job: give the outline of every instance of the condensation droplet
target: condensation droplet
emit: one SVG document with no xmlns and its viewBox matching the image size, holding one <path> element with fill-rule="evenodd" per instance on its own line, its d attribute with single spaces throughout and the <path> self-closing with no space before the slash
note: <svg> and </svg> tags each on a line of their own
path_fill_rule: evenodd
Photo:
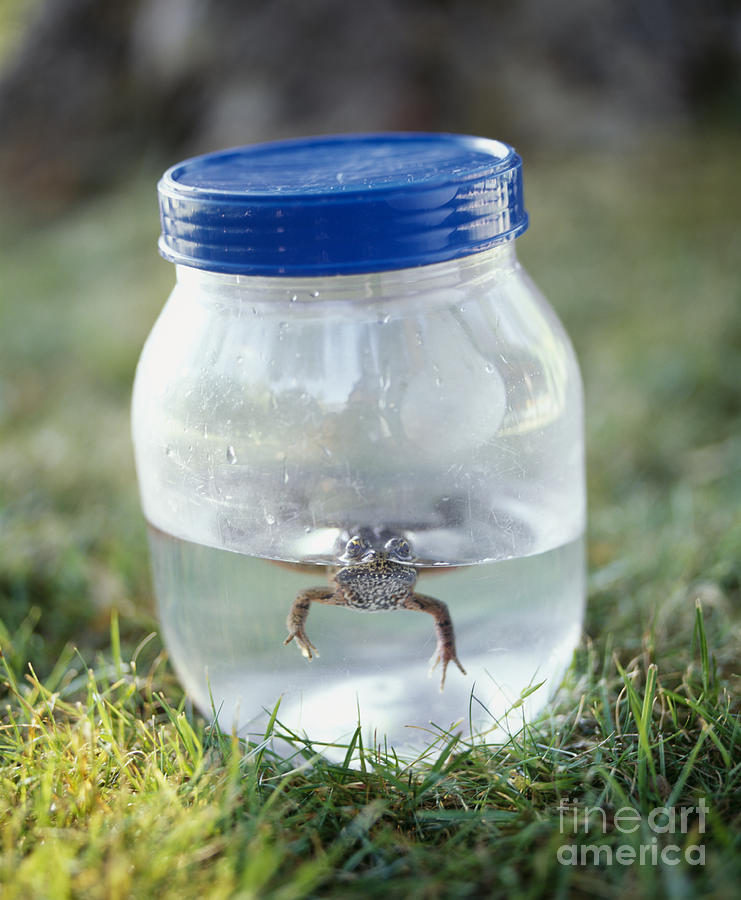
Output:
<svg viewBox="0 0 741 900">
<path fill-rule="evenodd" d="M 297 302 L 298 300 L 298 295 L 294 294 L 290 297 L 290 302 L 293 303 Z"/>
<path fill-rule="evenodd" d="M 165 456 L 169 457 L 173 455 L 173 449 L 168 445 L 166 445 L 164 450 Z"/>
<path fill-rule="evenodd" d="M 491 363 L 487 363 L 485 366 L 485 371 L 489 374 L 493 374 L 496 370 L 495 366 Z"/>
<path fill-rule="evenodd" d="M 235 450 L 233 446 L 229 445 L 226 450 L 226 459 L 229 464 L 235 464 L 237 460 Z"/>
<path fill-rule="evenodd" d="M 276 524 L 276 519 L 274 515 L 266 512 L 265 517 L 267 524 L 271 526 Z"/>
<path fill-rule="evenodd" d="M 320 294 L 320 292 L 318 291 L 314 291 L 309 295 L 313 298 L 318 298 Z"/>
</svg>

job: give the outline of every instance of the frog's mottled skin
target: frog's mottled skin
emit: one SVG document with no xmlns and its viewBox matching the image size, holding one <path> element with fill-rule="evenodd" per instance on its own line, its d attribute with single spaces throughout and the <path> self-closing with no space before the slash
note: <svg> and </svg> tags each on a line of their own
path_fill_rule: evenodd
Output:
<svg viewBox="0 0 741 900">
<path fill-rule="evenodd" d="M 312 602 L 336 605 L 368 612 L 402 609 L 422 611 L 434 616 L 437 641 L 437 648 L 432 660 L 432 668 L 440 662 L 442 674 L 440 689 L 444 687 L 447 665 L 452 661 L 466 674 L 456 654 L 453 625 L 446 604 L 434 598 L 414 592 L 417 575 L 408 541 L 394 537 L 386 543 L 383 551 L 373 549 L 370 544 L 356 535 L 348 541 L 341 561 L 348 563 L 334 573 L 332 588 L 315 587 L 299 592 L 287 618 L 288 635 L 285 645 L 294 639 L 306 658 L 311 660 L 316 649 L 307 636 L 305 626 Z"/>
</svg>

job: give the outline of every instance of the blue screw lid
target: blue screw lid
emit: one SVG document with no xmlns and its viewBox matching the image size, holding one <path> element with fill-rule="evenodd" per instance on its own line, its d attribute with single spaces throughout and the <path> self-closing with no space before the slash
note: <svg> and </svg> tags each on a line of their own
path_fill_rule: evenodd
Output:
<svg viewBox="0 0 741 900">
<path fill-rule="evenodd" d="M 199 156 L 171 167 L 158 184 L 162 232 L 159 244 L 162 255 L 174 263 L 225 273 L 285 276 L 348 274 L 409 267 L 440 262 L 482 251 L 525 232 L 529 220 L 523 204 L 522 161 L 512 147 L 498 141 L 465 135 L 428 133 L 342 134 L 259 144 Z"/>
</svg>

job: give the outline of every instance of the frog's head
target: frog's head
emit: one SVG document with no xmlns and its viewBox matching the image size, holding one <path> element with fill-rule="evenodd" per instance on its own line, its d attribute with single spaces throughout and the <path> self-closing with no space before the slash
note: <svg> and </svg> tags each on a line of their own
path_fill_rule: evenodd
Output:
<svg viewBox="0 0 741 900">
<path fill-rule="evenodd" d="M 397 562 L 410 564 L 414 558 L 410 544 L 406 539 L 399 537 L 392 538 L 385 543 L 383 551 L 377 551 L 369 540 L 360 535 L 354 535 L 347 541 L 344 552 L 340 557 L 341 561 L 347 564 L 367 563 L 377 558 L 386 558 Z"/>
</svg>

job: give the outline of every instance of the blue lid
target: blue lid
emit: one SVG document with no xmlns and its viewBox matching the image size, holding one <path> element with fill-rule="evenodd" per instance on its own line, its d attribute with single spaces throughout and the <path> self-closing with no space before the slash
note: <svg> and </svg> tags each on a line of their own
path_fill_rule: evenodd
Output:
<svg viewBox="0 0 741 900">
<path fill-rule="evenodd" d="M 158 185 L 162 232 L 159 252 L 172 262 L 217 272 L 283 276 L 348 274 L 410 267 L 434 263 L 482 251 L 524 232 L 529 222 L 523 202 L 521 159 L 511 147 L 498 141 L 465 135 L 425 133 L 385 133 L 337 135 L 258 144 L 196 157 L 169 168 Z"/>
</svg>

